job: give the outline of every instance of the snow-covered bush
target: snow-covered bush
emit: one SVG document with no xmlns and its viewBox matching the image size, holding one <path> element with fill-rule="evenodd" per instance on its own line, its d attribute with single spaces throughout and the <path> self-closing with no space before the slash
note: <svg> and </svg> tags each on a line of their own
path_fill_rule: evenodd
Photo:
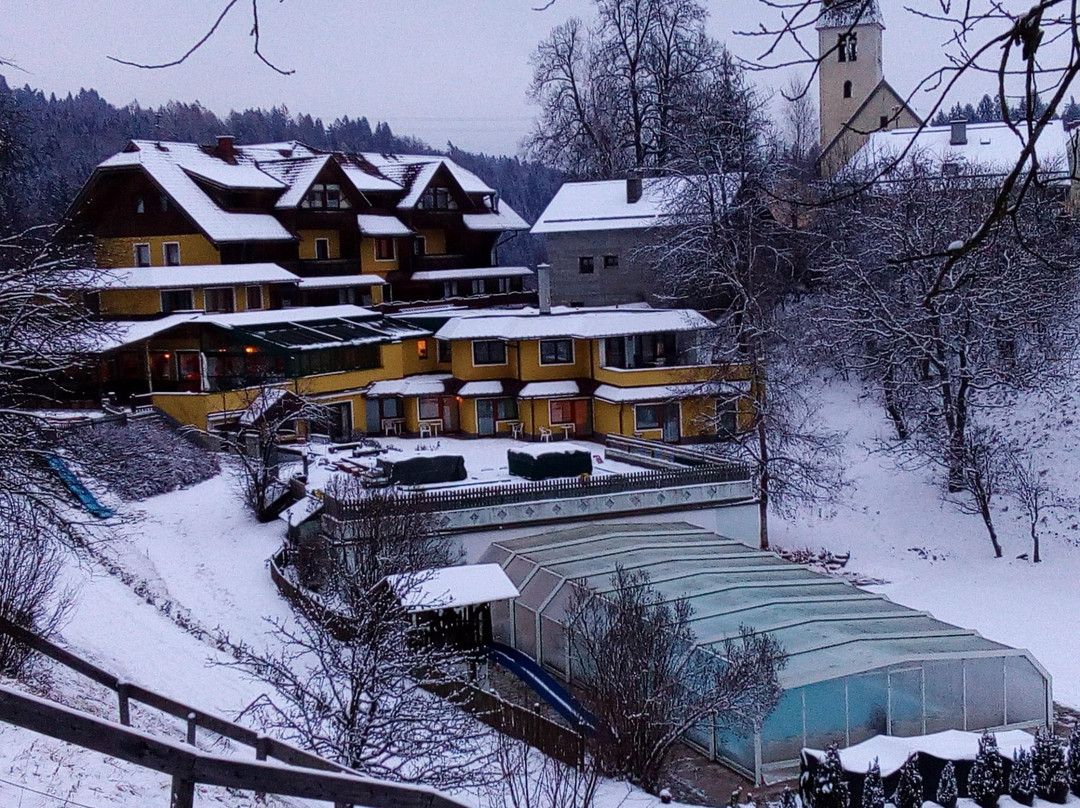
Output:
<svg viewBox="0 0 1080 808">
<path fill-rule="evenodd" d="M 843 767 L 841 762 L 837 745 L 833 743 L 827 747 L 825 757 L 818 767 L 812 789 L 814 808 L 849 808 L 850 804 L 849 788 L 845 779 Z"/>
<path fill-rule="evenodd" d="M 863 787 L 862 800 L 862 808 L 884 808 L 885 802 L 884 786 L 882 781 L 878 759 L 876 758 L 868 767 Z"/>
<path fill-rule="evenodd" d="M 106 423 L 70 430 L 63 437 L 61 442 L 69 457 L 85 472 L 103 483 L 113 492 L 126 500 L 140 500 L 208 479 L 219 471 L 218 459 L 211 453 L 189 441 L 167 427 L 150 421 L 141 421 L 124 424 Z"/>
<path fill-rule="evenodd" d="M 1074 795 L 1080 796 L 1080 728 L 1073 731 L 1070 737 L 1068 753 L 1068 774 L 1070 787 Z"/>
<path fill-rule="evenodd" d="M 1040 728 L 1037 733 L 1032 755 L 1032 760 L 1038 797 L 1058 803 L 1065 803 L 1069 786 L 1066 771 L 1066 758 L 1064 746 L 1059 738 L 1046 728 Z"/>
<path fill-rule="evenodd" d="M 798 801 L 794 791 L 789 787 L 785 787 L 780 797 L 779 804 L 779 808 L 798 808 Z"/>
<path fill-rule="evenodd" d="M 956 777 L 955 767 L 952 761 L 948 761 L 942 769 L 936 794 L 936 802 L 944 808 L 954 808 L 958 798 L 958 789 Z"/>
<path fill-rule="evenodd" d="M 901 766 L 898 786 L 893 802 L 897 808 L 921 808 L 923 801 L 923 781 L 918 769 L 917 756 L 912 756 Z"/>
<path fill-rule="evenodd" d="M 1009 793 L 1013 800 L 1023 805 L 1032 806 L 1036 790 L 1035 774 L 1031 754 L 1026 750 L 1021 748 L 1014 751 L 1012 766 L 1009 777 Z"/>
<path fill-rule="evenodd" d="M 981 808 L 992 808 L 997 805 L 998 797 L 1003 793 L 1004 787 L 1003 761 L 999 753 L 996 738 L 988 732 L 984 732 L 979 742 L 979 751 L 969 773 L 968 784 L 968 794 Z"/>
</svg>

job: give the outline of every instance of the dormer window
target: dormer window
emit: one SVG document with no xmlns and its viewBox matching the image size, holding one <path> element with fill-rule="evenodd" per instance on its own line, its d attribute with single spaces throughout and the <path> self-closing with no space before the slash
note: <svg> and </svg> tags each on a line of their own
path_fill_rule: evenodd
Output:
<svg viewBox="0 0 1080 808">
<path fill-rule="evenodd" d="M 334 210 L 351 208 L 351 203 L 341 194 L 341 188 L 339 184 L 330 184 L 318 183 L 313 185 L 301 203 L 301 208 L 320 209 L 327 209 Z"/>
<path fill-rule="evenodd" d="M 443 187 L 430 187 L 423 192 L 417 205 L 418 209 L 425 210 L 458 210 L 458 204 L 447 188 Z"/>
<path fill-rule="evenodd" d="M 838 62 L 853 62 L 857 61 L 858 52 L 857 41 L 857 33 L 853 32 L 838 35 L 837 52 Z"/>
<path fill-rule="evenodd" d="M 138 197 L 136 200 L 136 214 L 144 214 L 146 210 L 145 201 L 144 197 Z"/>
</svg>

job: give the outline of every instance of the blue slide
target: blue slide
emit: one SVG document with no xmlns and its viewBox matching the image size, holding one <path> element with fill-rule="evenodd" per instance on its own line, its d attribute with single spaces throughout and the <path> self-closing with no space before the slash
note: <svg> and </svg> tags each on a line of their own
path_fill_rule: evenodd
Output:
<svg viewBox="0 0 1080 808">
<path fill-rule="evenodd" d="M 62 458 L 53 454 L 46 454 L 46 461 L 68 488 L 78 499 L 86 511 L 95 517 L 105 519 L 116 515 L 113 510 L 99 503 L 94 496 L 81 482 Z"/>
<path fill-rule="evenodd" d="M 491 659 L 513 673 L 530 687 L 577 729 L 587 735 L 593 735 L 596 730 L 596 719 L 580 705 L 566 689 L 561 685 L 534 660 L 517 650 L 500 643 L 492 642 L 486 648 Z"/>
</svg>

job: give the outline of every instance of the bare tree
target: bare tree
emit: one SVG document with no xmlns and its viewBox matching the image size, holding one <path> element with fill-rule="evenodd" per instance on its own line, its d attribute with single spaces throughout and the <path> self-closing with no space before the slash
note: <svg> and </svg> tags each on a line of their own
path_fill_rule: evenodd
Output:
<svg viewBox="0 0 1080 808">
<path fill-rule="evenodd" d="M 242 643 L 235 666 L 274 688 L 272 693 L 259 697 L 243 711 L 267 727 L 323 756 L 376 777 L 448 788 L 482 784 L 491 749 L 491 731 L 453 704 L 454 694 L 461 689 L 466 659 L 451 647 L 432 644 L 414 624 L 392 590 L 385 586 L 368 589 L 361 587 L 340 587 L 337 598 L 329 598 L 335 617 L 320 609 L 297 608 L 294 621 L 272 620 L 272 649 L 263 651 Z"/>
<path fill-rule="evenodd" d="M 581 767 L 575 767 L 539 753 L 526 743 L 501 734 L 496 742 L 495 757 L 498 768 L 498 778 L 487 790 L 486 804 L 492 808 L 592 808 L 601 775 L 595 758 L 589 754 Z"/>
<path fill-rule="evenodd" d="M 970 429 L 965 436 L 962 466 L 963 484 L 972 499 L 971 503 L 961 503 L 962 511 L 979 514 L 984 523 L 996 557 L 1001 558 L 1003 553 L 992 517 L 992 501 L 1001 491 L 1006 470 L 1005 463 L 1005 444 L 999 431 L 991 427 L 976 426 Z"/>
<path fill-rule="evenodd" d="M 627 570 L 619 566 L 611 578 L 611 591 L 601 596 L 581 588 L 572 600 L 570 611 L 570 641 L 576 670 L 581 670 L 585 681 L 583 697 L 605 734 L 596 751 L 604 774 L 626 777 L 654 794 L 667 775 L 672 747 L 686 731 L 713 716 L 735 732 L 748 732 L 774 708 L 782 692 L 777 675 L 786 661 L 781 645 L 769 635 L 743 628 L 740 636 L 708 651 L 696 648 L 691 623 L 693 611 L 686 599 L 665 600 L 651 585 L 647 572 Z"/>
<path fill-rule="evenodd" d="M 72 596 L 60 583 L 63 559 L 56 523 L 44 517 L 41 508 L 34 502 L 0 492 L 0 617 L 40 636 L 49 637 L 61 628 L 72 604 Z M 0 676 L 17 678 L 25 674 L 31 650 L 6 634 L 0 633 Z"/>
<path fill-rule="evenodd" d="M 555 28 L 533 56 L 534 78 L 529 92 L 540 108 L 540 117 L 525 146 L 536 159 L 558 167 L 574 176 L 606 177 L 630 169 L 665 165 L 676 149 L 672 134 L 694 123 L 689 108 L 691 99 L 709 90 L 717 73 L 731 63 L 725 49 L 705 34 L 706 8 L 699 0 L 595 0 L 596 18 L 590 27 L 576 17 Z M 724 104 L 725 98 L 713 96 L 714 106 Z"/>
<path fill-rule="evenodd" d="M 832 208 L 819 225 L 831 248 L 819 255 L 823 293 L 813 299 L 813 338 L 842 370 L 855 373 L 878 388 L 899 442 L 918 435 L 923 447 L 935 446 L 949 468 L 948 486 L 954 491 L 962 488 L 967 430 L 979 411 L 1000 406 L 1008 395 L 1065 381 L 1071 372 L 1066 358 L 1075 348 L 1076 332 L 1071 323 L 1078 278 L 1070 258 L 1077 252 L 1076 228 L 1061 216 L 1062 190 L 1052 186 L 1029 192 L 1017 206 L 1014 218 L 993 228 L 980 247 L 955 255 L 965 235 L 980 227 L 995 202 L 998 186 L 975 168 L 958 176 L 933 175 L 924 161 L 914 158 L 902 169 Z"/>
<path fill-rule="evenodd" d="M 1040 547 L 1039 526 L 1048 512 L 1064 505 L 1047 478 L 1047 470 L 1037 468 L 1032 457 L 1020 452 L 1014 452 L 1009 457 L 1005 484 L 1006 490 L 1019 501 L 1027 518 L 1032 547 L 1032 561 L 1037 564 L 1042 560 Z"/>
</svg>

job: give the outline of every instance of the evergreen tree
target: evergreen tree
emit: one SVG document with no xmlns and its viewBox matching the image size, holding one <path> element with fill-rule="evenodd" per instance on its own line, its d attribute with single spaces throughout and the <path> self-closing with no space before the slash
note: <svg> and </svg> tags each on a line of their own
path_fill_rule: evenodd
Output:
<svg viewBox="0 0 1080 808">
<path fill-rule="evenodd" d="M 850 802 L 849 789 L 845 777 L 837 746 L 834 742 L 827 747 L 825 757 L 818 767 L 813 786 L 813 808 L 850 808 Z"/>
<path fill-rule="evenodd" d="M 1068 770 L 1069 784 L 1073 794 L 1080 797 L 1080 727 L 1071 734 L 1068 752 Z"/>
<path fill-rule="evenodd" d="M 923 781 L 918 769 L 917 755 L 908 759 L 901 768 L 898 786 L 893 802 L 896 808 L 921 808 L 923 801 Z"/>
<path fill-rule="evenodd" d="M 1068 789 L 1067 783 L 1065 751 L 1062 742 L 1048 729 L 1041 727 L 1037 733 L 1032 755 L 1037 794 L 1042 798 L 1054 801 L 1064 801 L 1064 795 L 1060 793 L 1062 781 L 1066 783 L 1066 794 Z"/>
<path fill-rule="evenodd" d="M 979 742 L 979 751 L 970 771 L 968 782 L 968 794 L 981 808 L 992 808 L 997 805 L 998 798 L 1004 790 L 1003 762 L 998 749 L 996 738 L 988 732 L 984 732 Z"/>
<path fill-rule="evenodd" d="M 1009 794 L 1017 802 L 1030 807 L 1034 800 L 1036 788 L 1035 774 L 1031 754 L 1026 750 L 1021 748 L 1014 751 L 1013 762 L 1009 778 Z"/>
<path fill-rule="evenodd" d="M 948 761 L 944 767 L 940 776 L 936 796 L 936 802 L 944 808 L 954 808 L 958 798 L 958 789 L 956 777 L 955 767 L 952 761 Z"/>
<path fill-rule="evenodd" d="M 876 758 L 868 768 L 863 787 L 862 800 L 862 808 L 884 808 L 885 802 L 885 794 L 878 759 Z"/>
</svg>

